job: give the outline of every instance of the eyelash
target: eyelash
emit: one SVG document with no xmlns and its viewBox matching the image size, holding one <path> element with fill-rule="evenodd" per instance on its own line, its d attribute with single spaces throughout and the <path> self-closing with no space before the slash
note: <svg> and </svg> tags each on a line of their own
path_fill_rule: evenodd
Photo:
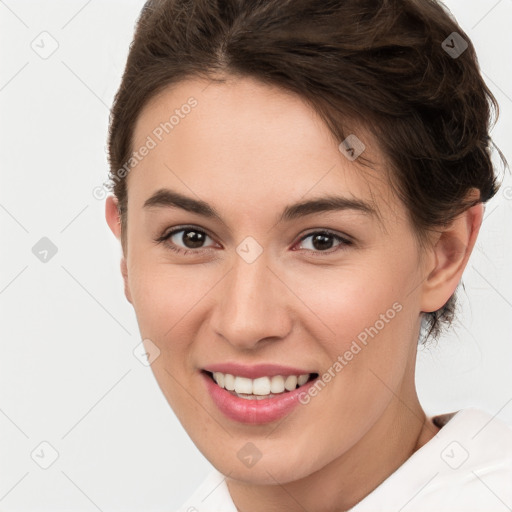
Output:
<svg viewBox="0 0 512 512">
<path fill-rule="evenodd" d="M 206 232 L 193 226 L 182 226 L 164 234 L 155 240 L 158 243 L 163 243 L 170 249 L 178 254 L 185 255 L 192 253 L 197 254 L 206 250 L 209 248 L 189 249 L 183 249 L 170 242 L 169 239 L 176 234 L 183 231 L 195 231 L 208 236 L 209 238 L 214 239 Z M 352 241 L 343 237 L 338 234 L 327 229 L 322 229 L 310 232 L 304 235 L 298 242 L 301 243 L 306 239 L 314 235 L 322 234 L 331 236 L 335 239 L 341 243 L 333 249 L 323 251 L 307 250 L 309 252 L 316 255 L 332 254 L 349 246 L 354 245 Z"/>
</svg>

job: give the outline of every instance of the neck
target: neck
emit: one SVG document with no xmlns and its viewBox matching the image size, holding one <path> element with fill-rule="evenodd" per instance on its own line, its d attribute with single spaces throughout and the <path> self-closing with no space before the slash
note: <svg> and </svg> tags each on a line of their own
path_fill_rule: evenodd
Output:
<svg viewBox="0 0 512 512">
<path fill-rule="evenodd" d="M 372 491 L 407 460 L 416 451 L 429 441 L 440 429 L 427 419 L 414 390 L 413 395 L 405 398 L 394 397 L 383 414 L 367 433 L 348 451 L 318 471 L 304 478 L 284 484 L 268 485 L 256 485 L 227 478 L 228 489 L 237 508 L 246 512 L 266 511 L 270 512 L 314 510 L 318 512 L 347 511 L 354 506 Z"/>
</svg>

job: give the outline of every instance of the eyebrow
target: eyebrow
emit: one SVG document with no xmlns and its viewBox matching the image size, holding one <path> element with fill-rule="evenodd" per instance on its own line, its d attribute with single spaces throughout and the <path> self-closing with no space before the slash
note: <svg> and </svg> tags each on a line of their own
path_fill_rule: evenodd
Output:
<svg viewBox="0 0 512 512">
<path fill-rule="evenodd" d="M 325 212 L 349 210 L 356 211 L 372 216 L 378 216 L 378 213 L 372 205 L 359 199 L 336 196 L 324 196 L 317 198 L 292 204 L 285 207 L 278 222 L 289 221 L 309 215 Z M 177 208 L 209 218 L 217 220 L 224 224 L 222 217 L 217 210 L 206 202 L 183 195 L 175 191 L 168 189 L 160 189 L 144 202 L 143 208 Z"/>
</svg>

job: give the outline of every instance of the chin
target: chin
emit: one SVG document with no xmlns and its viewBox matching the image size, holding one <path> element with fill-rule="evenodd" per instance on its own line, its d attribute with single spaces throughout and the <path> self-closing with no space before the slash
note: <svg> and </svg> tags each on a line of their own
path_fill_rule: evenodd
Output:
<svg viewBox="0 0 512 512">
<path fill-rule="evenodd" d="M 218 471 L 232 479 L 250 484 L 267 485 L 283 484 L 299 480 L 308 476 L 322 468 L 326 464 L 319 460 L 314 460 L 315 454 L 318 458 L 318 453 L 298 450 L 293 442 L 291 447 L 286 443 L 281 443 L 275 440 L 268 439 L 266 443 L 256 440 L 239 440 L 232 438 L 221 449 L 211 452 L 212 443 L 206 439 L 205 447 L 196 444 L 205 457 Z"/>
</svg>

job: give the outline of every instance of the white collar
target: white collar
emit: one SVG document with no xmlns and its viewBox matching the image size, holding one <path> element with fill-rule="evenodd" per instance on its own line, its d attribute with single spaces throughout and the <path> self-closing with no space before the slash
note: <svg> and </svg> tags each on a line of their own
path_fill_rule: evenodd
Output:
<svg viewBox="0 0 512 512">
<path fill-rule="evenodd" d="M 434 416 L 432 420 L 444 425 L 435 436 L 418 450 L 373 491 L 353 507 L 349 512 L 463 512 L 505 512 L 512 507 L 512 428 L 501 420 L 480 409 L 468 408 L 452 413 Z M 229 493 L 224 475 L 213 469 L 188 501 L 180 508 L 178 512 L 237 512 Z"/>
</svg>

